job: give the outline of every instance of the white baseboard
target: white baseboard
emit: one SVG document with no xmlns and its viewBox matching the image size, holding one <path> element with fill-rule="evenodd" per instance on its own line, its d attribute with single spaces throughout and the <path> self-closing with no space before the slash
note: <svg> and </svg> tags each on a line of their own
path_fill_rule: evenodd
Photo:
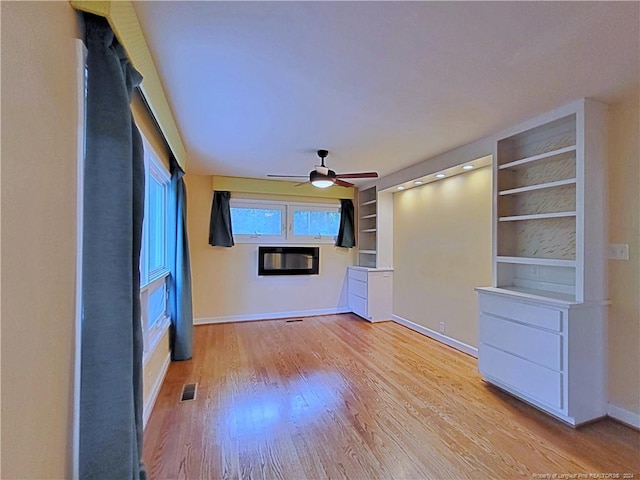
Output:
<svg viewBox="0 0 640 480">
<path fill-rule="evenodd" d="M 149 397 L 145 403 L 143 409 L 143 429 L 145 428 L 151 414 L 159 393 L 162 385 L 166 376 L 171 360 L 171 353 L 169 352 L 166 357 L 163 363 L 160 374 L 157 377 L 152 389 Z"/>
<path fill-rule="evenodd" d="M 342 307 L 313 310 L 295 311 L 279 312 L 255 314 L 235 315 L 228 316 L 206 317 L 194 318 L 194 325 L 225 323 L 240 322 L 262 320 L 269 320 L 285 318 L 299 317 L 303 317 L 338 314 L 351 312 L 348 307 Z"/>
<path fill-rule="evenodd" d="M 607 415 L 619 421 L 637 429 L 640 429 L 640 413 L 630 411 L 611 403 L 607 403 Z"/>
<path fill-rule="evenodd" d="M 392 315 L 392 320 L 395 322 L 405 326 L 415 331 L 454 348 L 462 352 L 477 358 L 478 356 L 478 349 L 453 338 L 452 338 L 410 321 L 402 317 L 396 315 Z"/>
</svg>

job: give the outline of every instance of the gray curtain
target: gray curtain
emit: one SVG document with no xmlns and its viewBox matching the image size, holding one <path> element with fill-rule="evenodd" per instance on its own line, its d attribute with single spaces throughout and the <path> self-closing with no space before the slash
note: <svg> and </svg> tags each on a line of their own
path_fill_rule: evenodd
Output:
<svg viewBox="0 0 640 480">
<path fill-rule="evenodd" d="M 229 191 L 214 191 L 210 220 L 209 239 L 209 244 L 213 246 L 219 246 L 230 247 L 234 245 L 231 220 L 230 208 L 229 204 L 231 195 Z"/>
<path fill-rule="evenodd" d="M 172 156 L 171 161 L 171 176 L 173 207 L 173 228 L 169 231 L 175 234 L 175 249 L 170 252 L 170 259 L 171 273 L 169 281 L 169 295 L 172 323 L 170 334 L 172 360 L 177 361 L 192 358 L 193 330 L 192 297 L 190 262 L 186 217 L 187 209 L 186 186 L 183 178 L 184 172 Z"/>
<path fill-rule="evenodd" d="M 339 230 L 335 245 L 339 247 L 350 248 L 355 246 L 354 210 L 353 200 L 348 199 L 341 199 L 341 213 Z"/>
<path fill-rule="evenodd" d="M 140 315 L 140 282 L 139 263 L 144 205 L 144 170 L 142 140 L 130 112 L 130 102 L 133 90 L 141 81 L 141 76 L 131 65 L 105 19 L 85 14 L 87 56 L 86 149 L 84 185 L 82 319 L 79 474 L 81 479 L 147 479 L 141 459 L 142 443 L 142 337 Z"/>
</svg>

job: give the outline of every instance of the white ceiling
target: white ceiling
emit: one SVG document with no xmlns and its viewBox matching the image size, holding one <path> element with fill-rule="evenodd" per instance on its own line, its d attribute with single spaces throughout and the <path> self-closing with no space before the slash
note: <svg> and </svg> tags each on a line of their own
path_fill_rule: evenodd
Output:
<svg viewBox="0 0 640 480">
<path fill-rule="evenodd" d="M 188 152 L 189 172 L 262 178 L 268 173 L 305 175 L 317 162 L 316 149 L 329 149 L 328 165 L 339 173 L 376 169 L 382 176 L 505 128 L 573 100 L 586 96 L 611 103 L 640 83 L 640 2 L 161 2 L 135 2 L 135 7 Z"/>
</svg>

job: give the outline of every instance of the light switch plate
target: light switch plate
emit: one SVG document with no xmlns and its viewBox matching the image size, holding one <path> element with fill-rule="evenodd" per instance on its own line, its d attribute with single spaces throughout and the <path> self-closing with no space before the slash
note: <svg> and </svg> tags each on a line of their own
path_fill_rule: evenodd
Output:
<svg viewBox="0 0 640 480">
<path fill-rule="evenodd" d="M 621 244 L 609 244 L 608 251 L 608 258 L 611 260 L 629 260 L 629 248 L 628 244 L 624 244 L 620 243 Z"/>
</svg>

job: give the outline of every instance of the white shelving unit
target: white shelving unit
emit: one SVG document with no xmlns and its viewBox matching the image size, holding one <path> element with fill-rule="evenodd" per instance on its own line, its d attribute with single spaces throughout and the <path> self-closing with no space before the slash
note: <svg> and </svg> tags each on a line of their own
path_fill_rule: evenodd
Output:
<svg viewBox="0 0 640 480">
<path fill-rule="evenodd" d="M 364 267 L 375 268 L 377 264 L 377 191 L 375 186 L 358 191 L 358 264 Z"/>
<path fill-rule="evenodd" d="M 597 102 L 581 100 L 520 125 L 498 140 L 494 157 L 493 286 L 478 288 L 480 310 L 479 329 L 479 369 L 485 379 L 572 425 L 589 421 L 605 414 L 604 356 L 604 327 L 606 315 L 605 196 L 604 186 L 605 144 L 605 107 Z"/>
</svg>

